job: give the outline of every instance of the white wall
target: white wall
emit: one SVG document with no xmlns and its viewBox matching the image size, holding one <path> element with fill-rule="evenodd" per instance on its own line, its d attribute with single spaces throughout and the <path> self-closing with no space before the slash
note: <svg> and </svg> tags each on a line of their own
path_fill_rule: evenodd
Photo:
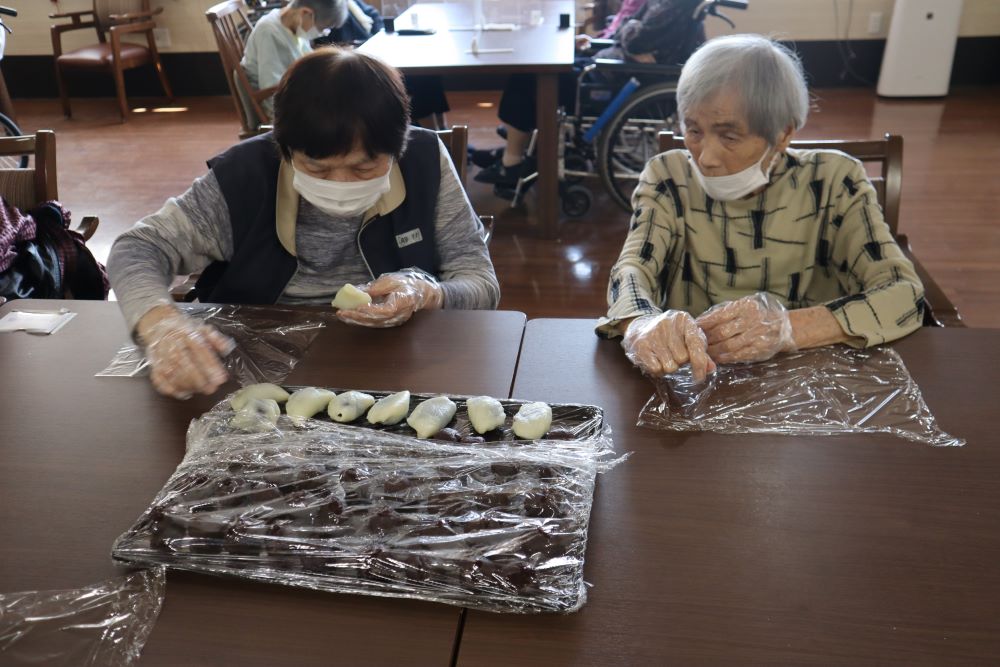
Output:
<svg viewBox="0 0 1000 667">
<path fill-rule="evenodd" d="M 749 9 L 745 12 L 726 10 L 736 22 L 738 32 L 757 32 L 791 40 L 830 40 L 847 36 L 852 39 L 885 38 L 895 0 L 854 0 L 852 19 L 848 27 L 847 22 L 850 0 L 749 0 Z M 54 22 L 46 17 L 54 11 L 73 11 L 92 7 L 91 0 L 0 0 L 0 4 L 10 5 L 18 9 L 19 17 L 9 20 L 16 33 L 8 41 L 8 55 L 46 55 L 52 53 L 49 26 Z M 172 43 L 164 52 L 194 52 L 215 51 L 216 47 L 204 11 L 219 0 L 152 0 L 153 6 L 161 6 L 165 9 L 158 21 L 160 26 L 169 29 Z M 987 36 L 1000 35 L 1000 0 L 964 0 L 960 36 Z M 80 31 L 64 35 L 64 49 L 74 48 L 95 42 L 94 31 Z M 870 12 L 883 12 L 882 31 L 877 35 L 868 35 L 868 24 Z M 709 35 L 733 33 L 722 21 L 710 19 L 708 26 Z M 839 27 L 834 24 L 834 2 L 839 8 Z"/>
</svg>

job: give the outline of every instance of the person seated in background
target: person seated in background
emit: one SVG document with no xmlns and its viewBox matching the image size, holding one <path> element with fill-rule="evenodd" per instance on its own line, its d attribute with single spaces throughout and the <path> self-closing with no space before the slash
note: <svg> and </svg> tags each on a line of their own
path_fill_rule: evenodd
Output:
<svg viewBox="0 0 1000 667">
<path fill-rule="evenodd" d="M 793 150 L 788 143 L 806 121 L 810 98 L 799 58 L 785 47 L 758 35 L 735 35 L 707 41 L 685 64 L 677 88 L 678 111 L 687 150 L 671 150 L 649 160 L 631 200 L 634 211 L 622 252 L 609 277 L 607 316 L 598 322 L 597 333 L 606 336 L 624 336 L 622 344 L 630 360 L 651 377 L 668 374 L 689 363 L 695 380 L 701 380 L 719 364 L 764 361 L 780 353 L 840 343 L 863 348 L 901 338 L 921 327 L 925 304 L 922 284 L 885 223 L 874 188 L 860 162 L 836 150 Z"/>
<path fill-rule="evenodd" d="M 295 61 L 312 51 L 312 42 L 321 36 L 325 30 L 338 28 L 344 24 L 348 17 L 348 0 L 292 0 L 287 6 L 272 10 L 259 19 L 247 39 L 241 64 L 251 85 L 257 92 L 277 86 L 283 75 Z M 262 108 L 273 117 L 273 98 L 268 98 L 262 102 Z"/>
<path fill-rule="evenodd" d="M 411 101 L 411 115 L 417 125 L 430 129 L 447 129 L 445 114 L 450 110 L 441 77 L 430 75 L 404 75 L 404 82 Z M 331 30 L 319 42 L 324 43 L 351 46 L 358 46 L 383 29 L 384 23 L 381 15 L 375 8 L 361 0 L 347 0 L 348 17 L 344 24 L 337 28 Z"/>
<path fill-rule="evenodd" d="M 586 35 L 578 35 L 576 44 L 578 53 L 574 73 L 560 74 L 558 90 L 559 105 L 573 112 L 578 76 L 581 69 L 597 58 L 649 64 L 677 65 L 693 49 L 693 45 L 703 41 L 703 25 L 692 22 L 692 17 L 701 0 L 660 0 L 643 6 L 634 17 L 628 18 L 614 36 L 614 44 L 588 56 L 584 55 L 591 49 L 591 38 Z M 478 151 L 470 156 L 473 163 L 484 168 L 474 176 L 474 180 L 506 188 L 512 188 L 522 175 L 521 168 L 531 135 L 536 126 L 536 82 L 533 74 L 516 74 L 509 77 L 499 104 L 498 115 L 503 127 L 501 131 L 506 140 L 503 150 L 498 152 Z"/>
<path fill-rule="evenodd" d="M 328 304 L 342 285 L 372 282 L 364 287 L 374 302 L 336 314 L 346 323 L 378 327 L 401 325 L 417 310 L 439 308 L 493 309 L 499 301 L 499 288 L 479 220 L 471 207 L 445 146 L 433 132 L 409 126 L 409 103 L 398 71 L 369 56 L 353 51 L 322 48 L 300 59 L 285 73 L 275 97 L 274 132 L 247 139 L 209 161 L 210 171 L 180 195 L 115 239 L 108 261 L 110 277 L 129 330 L 144 348 L 151 364 L 153 385 L 162 393 L 181 398 L 215 391 L 227 378 L 220 359 L 233 345 L 223 335 L 175 308 L 168 289 L 175 274 L 201 273 L 195 292 L 201 302 L 240 304 Z"/>
</svg>

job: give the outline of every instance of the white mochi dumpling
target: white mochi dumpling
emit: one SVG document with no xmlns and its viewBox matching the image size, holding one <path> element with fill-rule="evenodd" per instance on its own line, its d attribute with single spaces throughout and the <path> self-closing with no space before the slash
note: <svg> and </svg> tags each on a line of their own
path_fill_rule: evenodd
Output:
<svg viewBox="0 0 1000 667">
<path fill-rule="evenodd" d="M 407 419 L 407 423 L 416 431 L 418 438 L 428 438 L 443 429 L 452 419 L 456 413 L 457 407 L 455 403 L 446 397 L 438 396 L 423 401 L 416 407 Z"/>
<path fill-rule="evenodd" d="M 353 421 L 361 416 L 376 402 L 374 397 L 365 393 L 352 390 L 340 394 L 331 400 L 328 407 L 328 413 L 331 419 L 340 423 L 345 423 Z"/>
<path fill-rule="evenodd" d="M 405 390 L 400 392 L 389 395 L 381 399 L 374 404 L 368 412 L 367 418 L 368 422 L 374 424 L 393 425 L 398 423 L 406 417 L 409 411 L 410 395 L 409 391 Z"/>
<path fill-rule="evenodd" d="M 244 431 L 255 431 L 270 427 L 276 424 L 281 413 L 278 402 L 272 399 L 256 399 L 251 399 L 239 410 L 230 421 L 230 426 Z"/>
<path fill-rule="evenodd" d="M 329 404 L 336 396 L 335 392 L 314 387 L 307 387 L 295 391 L 289 398 L 285 407 L 286 414 L 290 417 L 297 418 L 310 418 L 320 412 L 326 410 Z"/>
<path fill-rule="evenodd" d="M 357 308 L 363 305 L 370 304 L 372 300 L 370 295 L 347 282 L 336 294 L 331 304 L 333 308 L 349 310 Z"/>
<path fill-rule="evenodd" d="M 482 434 L 500 427 L 505 423 L 506 414 L 502 405 L 497 399 L 487 396 L 478 396 L 467 400 L 466 405 L 468 417 L 476 433 Z"/>
<path fill-rule="evenodd" d="M 549 405 L 543 402 L 532 402 L 521 406 L 513 419 L 513 432 L 519 438 L 532 440 L 541 438 L 549 430 L 552 420 L 552 411 Z"/>
<path fill-rule="evenodd" d="M 267 400 L 272 400 L 278 403 L 283 403 L 287 401 L 289 397 L 289 393 L 279 386 L 269 383 L 259 383 L 244 387 L 236 392 L 230 400 L 230 406 L 234 411 L 238 411 L 248 404 L 252 400 L 256 399 Z"/>
</svg>

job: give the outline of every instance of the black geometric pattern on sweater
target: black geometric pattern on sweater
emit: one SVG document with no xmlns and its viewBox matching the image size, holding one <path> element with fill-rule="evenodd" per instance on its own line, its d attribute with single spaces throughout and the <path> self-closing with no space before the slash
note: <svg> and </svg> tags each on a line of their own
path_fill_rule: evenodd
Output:
<svg viewBox="0 0 1000 667">
<path fill-rule="evenodd" d="M 737 265 L 735 251 L 732 247 L 726 247 L 725 250 L 726 254 L 725 271 L 730 274 L 735 274 L 737 271 Z"/>
<path fill-rule="evenodd" d="M 640 253 L 640 258 L 645 262 L 652 260 L 655 249 L 654 244 L 649 241 L 644 241 L 641 247 Z"/>
<path fill-rule="evenodd" d="M 673 201 L 675 209 L 675 213 L 678 218 L 682 217 L 684 213 L 683 205 L 680 198 L 676 182 L 672 179 L 668 179 L 657 184 L 656 191 L 659 194 L 664 194 L 669 193 Z"/>
<path fill-rule="evenodd" d="M 854 196 L 857 192 L 858 188 L 854 181 L 849 176 L 845 176 L 843 180 L 843 184 L 847 189 L 850 196 Z"/>
<path fill-rule="evenodd" d="M 849 303 L 859 301 L 865 301 L 867 297 L 863 294 L 856 294 L 848 295 L 832 301 L 827 304 L 829 309 L 841 309 Z"/>
<path fill-rule="evenodd" d="M 621 283 L 620 278 L 615 277 L 611 282 L 611 295 L 613 301 L 617 301 L 620 296 L 620 291 Z"/>
<path fill-rule="evenodd" d="M 813 196 L 814 204 L 814 213 L 817 217 L 820 214 L 824 184 L 823 180 L 812 180 L 808 185 Z"/>
<path fill-rule="evenodd" d="M 691 256 L 689 252 L 685 252 L 683 257 L 682 272 L 682 280 L 689 282 L 693 281 L 694 277 L 691 260 Z"/>
<path fill-rule="evenodd" d="M 836 215 L 832 221 L 832 223 L 835 227 L 839 229 L 842 225 L 844 221 L 843 215 Z"/>
<path fill-rule="evenodd" d="M 830 242 L 826 239 L 820 239 L 817 246 L 815 262 L 822 267 L 827 267 L 829 263 L 830 253 Z"/>
<path fill-rule="evenodd" d="M 756 249 L 760 249 L 764 247 L 764 241 L 763 226 L 765 215 L 765 211 L 761 210 L 751 210 L 750 214 L 753 227 L 753 247 Z"/>
<path fill-rule="evenodd" d="M 714 210 L 715 200 L 707 195 L 706 198 L 705 210 L 710 221 L 714 221 Z"/>
<path fill-rule="evenodd" d="M 865 251 L 873 261 L 879 261 L 883 259 L 880 242 L 873 241 L 864 244 Z"/>
<path fill-rule="evenodd" d="M 790 286 L 787 298 L 789 303 L 793 303 L 799 301 L 799 289 L 801 274 L 796 272 L 789 275 Z"/>
</svg>

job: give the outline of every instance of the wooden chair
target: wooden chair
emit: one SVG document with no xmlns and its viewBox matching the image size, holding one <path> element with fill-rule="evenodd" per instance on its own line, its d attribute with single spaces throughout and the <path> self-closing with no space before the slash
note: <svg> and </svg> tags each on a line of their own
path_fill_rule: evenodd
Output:
<svg viewBox="0 0 1000 667">
<path fill-rule="evenodd" d="M 154 17 L 163 11 L 162 7 L 151 10 L 149 0 L 94 0 L 92 10 L 57 13 L 48 16 L 53 19 L 71 19 L 71 23 L 52 25 L 51 32 L 57 80 L 65 116 L 71 117 L 70 101 L 64 75 L 73 71 L 101 71 L 111 73 L 114 78 L 122 123 L 129 113 L 124 84 L 124 71 L 146 65 L 154 66 L 168 100 L 174 96 L 162 66 L 153 33 L 156 26 Z M 97 34 L 98 44 L 63 53 L 61 38 L 63 33 L 94 27 Z M 124 34 L 145 34 L 148 47 L 121 40 Z"/>
<path fill-rule="evenodd" d="M 0 137 L 0 156 L 16 156 L 27 155 L 33 158 L 33 166 L 26 168 L 0 168 L 0 193 L 7 202 L 23 210 L 27 210 L 47 201 L 58 199 L 56 168 L 56 149 L 55 134 L 50 130 L 40 130 L 36 134 L 16 137 Z M 99 224 L 98 218 L 93 216 L 83 217 L 76 230 L 87 240 L 91 239 Z"/>
<path fill-rule="evenodd" d="M 914 255 L 905 234 L 898 232 L 901 194 L 903 139 L 900 135 L 886 134 L 880 140 L 794 140 L 790 147 L 803 150 L 839 150 L 865 163 L 879 164 L 880 170 L 878 175 L 869 177 L 875 189 L 886 222 L 905 255 L 912 263 L 924 286 L 926 307 L 924 317 L 924 326 L 965 326 L 957 309 Z M 660 132 L 659 145 L 661 151 L 684 147 L 683 139 L 675 136 L 670 132 Z"/>
<path fill-rule="evenodd" d="M 241 64 L 245 49 L 247 36 L 253 28 L 248 16 L 248 7 L 240 0 L 228 0 L 211 7 L 206 12 L 206 16 L 211 26 L 218 48 L 220 57 L 232 98 L 241 122 L 240 140 L 266 132 L 262 126 L 271 122 L 270 115 L 262 108 L 262 102 L 272 96 L 277 89 L 277 85 L 260 91 L 253 89 Z"/>
</svg>

